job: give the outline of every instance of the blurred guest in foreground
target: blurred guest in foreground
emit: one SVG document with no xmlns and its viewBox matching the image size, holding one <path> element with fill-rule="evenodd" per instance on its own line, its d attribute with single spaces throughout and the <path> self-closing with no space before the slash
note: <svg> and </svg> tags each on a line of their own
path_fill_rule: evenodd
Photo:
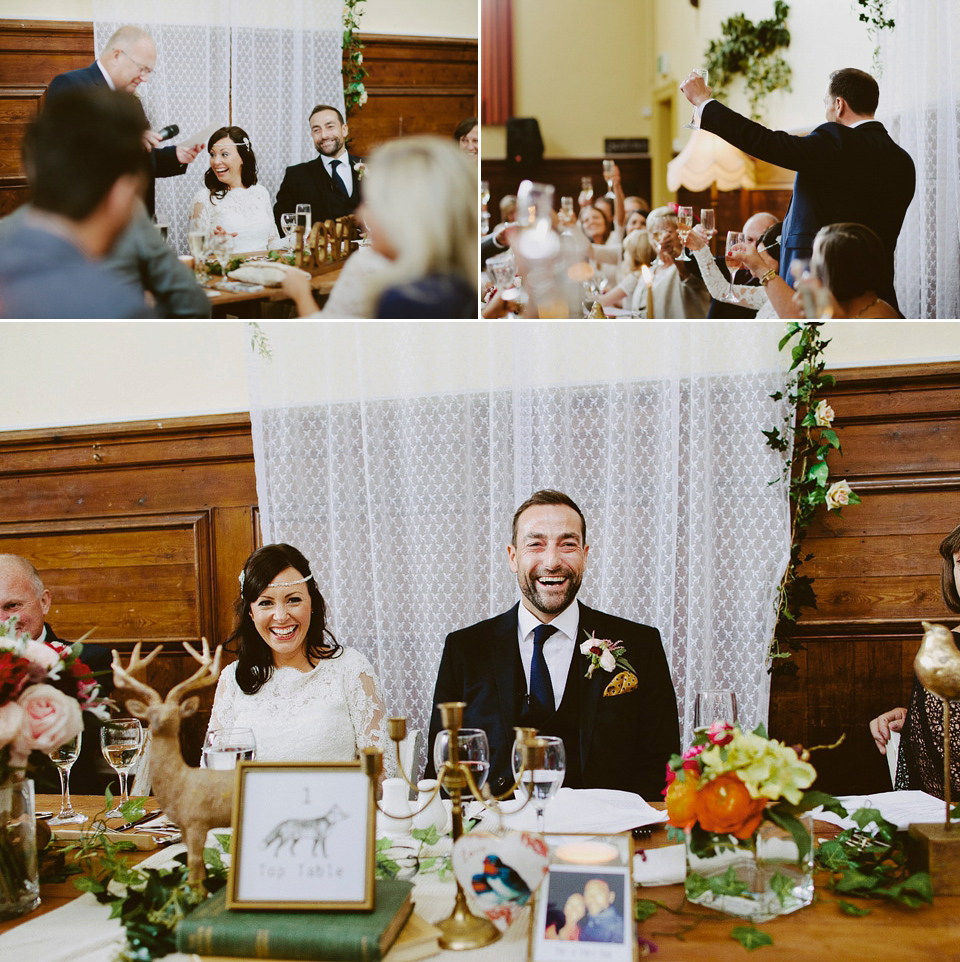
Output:
<svg viewBox="0 0 960 962">
<path fill-rule="evenodd" d="M 92 86 L 66 91 L 49 103 L 24 136 L 24 164 L 33 192 L 32 208 L 0 245 L 0 316 L 19 318 L 132 318 L 153 316 L 146 303 L 143 288 L 109 269 L 102 261 L 130 220 L 147 178 L 147 156 L 142 139 L 147 127 L 142 108 L 135 95 Z"/>
<path fill-rule="evenodd" d="M 818 316 L 841 318 L 897 318 L 902 317 L 890 304 L 880 298 L 878 292 L 889 287 L 889 271 L 880 238 L 874 231 L 862 224 L 838 223 L 821 228 L 814 239 L 810 268 L 811 278 L 804 283 L 825 289 L 825 299 L 820 303 Z M 777 274 L 778 262 L 763 251 L 749 245 L 744 245 L 736 250 L 742 262 L 763 282 L 769 299 L 780 318 L 805 317 L 802 298 Z"/>
<path fill-rule="evenodd" d="M 478 118 L 473 117 L 464 120 L 459 123 L 454 132 L 453 139 L 461 151 L 477 157 L 479 148 L 479 137 Z"/>
</svg>

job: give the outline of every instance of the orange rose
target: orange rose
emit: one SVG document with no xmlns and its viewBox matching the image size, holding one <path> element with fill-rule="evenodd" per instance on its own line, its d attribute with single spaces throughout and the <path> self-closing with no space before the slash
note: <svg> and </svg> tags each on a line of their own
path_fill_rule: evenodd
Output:
<svg viewBox="0 0 960 962">
<path fill-rule="evenodd" d="M 698 822 L 703 830 L 720 834 L 731 834 L 741 840 L 747 839 L 758 827 L 768 800 L 764 798 L 753 799 L 739 777 L 730 772 L 719 776 L 702 787 L 699 793 L 697 805 Z"/>
<path fill-rule="evenodd" d="M 670 823 L 675 826 L 686 829 L 692 826 L 698 819 L 698 799 L 699 779 L 688 772 L 684 778 L 676 778 L 666 790 L 665 801 Z"/>
</svg>

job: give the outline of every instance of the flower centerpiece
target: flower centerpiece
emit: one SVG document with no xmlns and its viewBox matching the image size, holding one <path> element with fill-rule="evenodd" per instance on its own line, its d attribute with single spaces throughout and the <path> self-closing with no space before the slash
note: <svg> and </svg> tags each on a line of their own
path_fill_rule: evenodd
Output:
<svg viewBox="0 0 960 962">
<path fill-rule="evenodd" d="M 35 641 L 18 630 L 16 616 L 0 624 L 0 919 L 28 912 L 39 903 L 33 796 L 33 783 L 26 776 L 30 751 L 51 752 L 74 738 L 83 729 L 82 710 L 88 709 L 106 717 L 107 703 L 99 697 L 99 688 L 89 668 L 80 659 L 82 644 L 68 645 Z"/>
<path fill-rule="evenodd" d="M 687 850 L 686 895 L 691 901 L 760 922 L 808 905 L 813 900 L 813 855 L 812 820 L 805 813 L 821 804 L 836 802 L 831 796 L 808 790 L 817 776 L 805 750 L 798 751 L 768 737 L 762 726 L 748 733 L 736 726 L 720 722 L 698 732 L 691 747 L 668 762 L 665 796 L 672 836 L 683 835 Z"/>
</svg>

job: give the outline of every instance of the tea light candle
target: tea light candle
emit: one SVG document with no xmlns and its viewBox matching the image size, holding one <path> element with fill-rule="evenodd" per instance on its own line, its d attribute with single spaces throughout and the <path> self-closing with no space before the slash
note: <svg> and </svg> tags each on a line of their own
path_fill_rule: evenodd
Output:
<svg viewBox="0 0 960 962">
<path fill-rule="evenodd" d="M 561 845 L 555 849 L 554 856 L 563 861 L 576 864 L 591 865 L 608 863 L 614 861 L 618 858 L 618 850 L 613 844 L 594 840 L 585 840 Z"/>
</svg>

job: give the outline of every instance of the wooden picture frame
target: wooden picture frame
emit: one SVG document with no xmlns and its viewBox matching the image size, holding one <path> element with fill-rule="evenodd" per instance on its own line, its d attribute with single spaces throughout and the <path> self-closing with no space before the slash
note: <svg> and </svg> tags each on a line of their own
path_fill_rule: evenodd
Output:
<svg viewBox="0 0 960 962">
<path fill-rule="evenodd" d="M 376 806 L 373 779 L 361 770 L 360 762 L 328 764 L 241 762 L 238 767 L 233 823 L 233 854 L 229 870 L 226 908 L 312 910 L 372 910 L 374 903 Z"/>
</svg>

